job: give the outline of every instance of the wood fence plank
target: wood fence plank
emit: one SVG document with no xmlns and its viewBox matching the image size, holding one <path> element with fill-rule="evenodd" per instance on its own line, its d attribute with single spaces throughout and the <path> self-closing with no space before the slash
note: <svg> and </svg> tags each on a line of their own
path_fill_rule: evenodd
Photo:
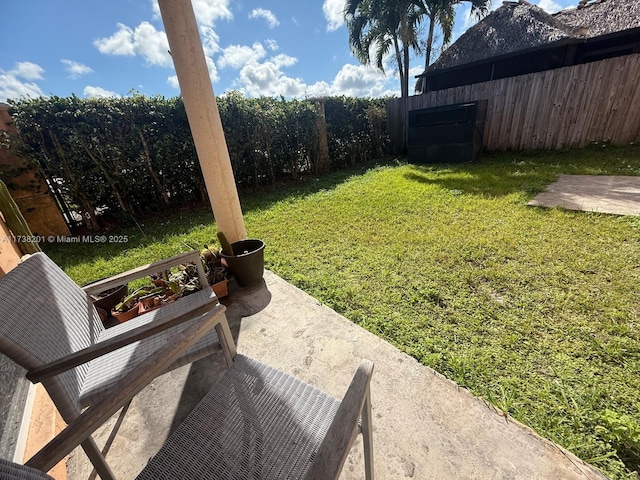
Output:
<svg viewBox="0 0 640 480">
<path fill-rule="evenodd" d="M 512 131 L 510 141 L 513 150 L 518 150 L 522 149 L 522 144 L 524 140 L 531 128 L 537 107 L 537 104 L 532 99 L 532 89 L 534 77 L 530 75 L 522 76 L 522 89 L 519 94 L 519 105 L 517 119 L 513 118 Z"/>
<path fill-rule="evenodd" d="M 519 147 L 512 148 L 518 144 L 522 133 L 522 128 L 526 115 L 526 99 L 529 95 L 530 84 L 531 80 L 531 76 L 519 76 L 515 86 L 516 88 L 514 92 L 514 104 L 513 115 L 509 127 L 509 132 L 508 141 L 511 149 L 517 150 Z"/>
<path fill-rule="evenodd" d="M 491 149 L 491 139 L 493 130 L 496 128 L 495 122 L 497 106 L 496 89 L 496 82 L 488 82 L 483 84 L 482 93 L 478 93 L 480 98 L 486 98 L 488 101 L 483 141 L 483 148 L 487 151 Z"/>
<path fill-rule="evenodd" d="M 593 74 L 589 78 L 591 79 L 590 84 L 585 90 L 584 95 L 584 100 L 581 104 L 581 120 L 577 125 L 574 138 L 574 147 L 583 147 L 587 145 L 595 139 L 589 137 L 589 133 L 592 121 L 593 121 L 598 104 L 599 96 L 605 79 L 606 71 L 605 62 L 593 62 Z"/>
<path fill-rule="evenodd" d="M 565 147 L 577 147 L 582 140 L 582 129 L 584 128 L 588 106 L 591 100 L 590 91 L 593 87 L 594 81 L 597 73 L 597 69 L 594 63 L 582 65 L 581 74 L 576 84 L 573 92 L 574 100 L 572 115 L 566 132 L 565 143 Z"/>
<path fill-rule="evenodd" d="M 489 140 L 493 150 L 499 150 L 499 144 L 502 127 L 502 114 L 505 107 L 507 90 L 506 92 L 507 81 L 501 80 L 496 83 L 496 94 L 495 98 L 496 102 L 496 108 L 495 113 L 492 119 L 493 123 L 493 129 L 492 134 Z"/>
<path fill-rule="evenodd" d="M 608 132 L 607 127 L 611 122 L 612 117 L 616 114 L 616 99 L 621 96 L 621 90 L 625 88 L 625 83 L 627 71 L 622 63 L 617 57 L 610 64 L 606 81 L 606 91 L 603 91 L 603 95 L 600 100 L 600 104 L 598 109 L 598 113 L 601 117 L 598 122 L 593 122 L 590 136 L 596 139 L 611 140 L 612 135 Z"/>
<path fill-rule="evenodd" d="M 538 95 L 538 113 L 535 125 L 536 127 L 536 132 L 532 148 L 537 149 L 544 149 L 547 139 L 547 135 L 551 127 L 549 120 L 553 106 L 554 89 L 558 87 L 553 83 L 557 75 L 556 70 L 548 70 L 542 73 Z"/>
<path fill-rule="evenodd" d="M 555 69 L 546 71 L 542 85 L 542 90 L 540 95 L 541 101 L 538 118 L 540 123 L 539 134 L 537 138 L 537 144 L 539 149 L 548 149 L 549 136 L 553 127 L 549 119 L 553 115 L 555 107 L 554 102 L 557 91 L 561 86 L 557 83 L 560 73 L 558 69 Z"/>
<path fill-rule="evenodd" d="M 584 146 L 591 141 L 609 139 L 614 144 L 618 145 L 637 140 L 640 133 L 640 116 L 634 112 L 640 111 L 640 83 L 637 78 L 637 73 L 640 69 L 640 54 L 634 54 L 553 70 L 431 92 L 410 98 L 410 108 L 424 108 L 484 99 L 488 100 L 483 146 L 485 150 L 553 149 Z M 393 145 L 402 145 L 404 126 L 396 123 L 407 121 L 407 111 L 400 98 L 387 101 L 388 129 Z"/>
<path fill-rule="evenodd" d="M 504 150 L 504 149 L 500 142 L 500 138 L 503 127 L 503 115 L 506 108 L 507 96 L 507 82 L 504 78 L 497 82 L 496 89 L 496 94 L 495 98 L 496 102 L 496 108 L 495 113 L 492 119 L 493 125 L 492 134 L 490 138 L 488 139 L 492 150 Z"/>
<path fill-rule="evenodd" d="M 613 108 L 614 112 L 607 126 L 607 130 L 613 143 L 617 145 L 621 145 L 636 141 L 637 137 L 637 132 L 640 127 L 640 115 L 638 115 L 638 108 L 640 108 L 640 83 L 638 80 L 638 73 L 640 70 L 640 53 L 634 56 L 633 60 L 626 69 L 627 74 L 619 96 L 617 97 Z"/>
<path fill-rule="evenodd" d="M 630 142 L 637 142 L 640 138 L 640 115 L 637 114 L 640 110 L 640 82 L 635 81 L 635 88 L 629 103 L 625 118 L 629 120 L 622 130 L 623 138 L 622 136 L 620 144 L 626 144 Z"/>
<path fill-rule="evenodd" d="M 554 99 L 552 116 L 549 121 L 550 125 L 549 133 L 547 137 L 548 143 L 545 143 L 545 147 L 549 149 L 557 149 L 562 148 L 561 144 L 563 140 L 561 136 L 562 127 L 565 122 L 565 117 L 571 113 L 570 106 L 570 102 L 567 101 L 570 97 L 575 86 L 575 69 L 568 67 L 559 69 L 558 85 Z"/>
<path fill-rule="evenodd" d="M 612 88 L 611 82 L 620 78 L 620 71 L 616 71 L 616 69 L 611 67 L 613 62 L 600 61 L 599 69 L 601 73 L 598 89 L 593 91 L 593 107 L 591 115 L 588 119 L 588 125 L 584 133 L 587 139 L 586 144 L 596 141 L 611 140 L 601 137 L 602 128 L 600 126 L 603 121 L 606 122 L 608 112 L 611 107 L 612 101 L 610 94 L 616 95 L 617 88 Z"/>
<path fill-rule="evenodd" d="M 573 75 L 571 79 L 571 88 L 564 104 L 562 120 L 557 142 L 558 148 L 564 148 L 570 146 L 570 141 L 579 113 L 578 109 L 583 90 L 580 86 L 582 82 L 587 66 L 585 65 L 580 65 L 572 69 Z"/>
</svg>

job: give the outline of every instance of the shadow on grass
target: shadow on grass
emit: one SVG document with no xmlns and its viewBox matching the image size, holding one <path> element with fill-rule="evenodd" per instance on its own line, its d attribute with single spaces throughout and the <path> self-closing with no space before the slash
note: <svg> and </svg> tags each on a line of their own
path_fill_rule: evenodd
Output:
<svg viewBox="0 0 640 480">
<path fill-rule="evenodd" d="M 531 196 L 544 191 L 548 185 L 556 180 L 560 174 L 587 175 L 640 175 L 640 146 L 633 145 L 625 147 L 610 147 L 592 146 L 580 150 L 521 152 L 505 152 L 484 154 L 478 162 L 462 164 L 412 165 L 411 171 L 404 175 L 407 180 L 428 184 L 434 184 L 451 191 L 488 197 L 504 196 L 514 193 L 520 193 Z"/>
<path fill-rule="evenodd" d="M 561 174 L 640 175 L 640 146 L 635 145 L 624 147 L 610 147 L 594 146 L 583 149 L 549 152 L 505 152 L 484 154 L 478 163 L 450 165 L 413 165 L 405 176 L 409 181 L 440 185 L 447 190 L 487 197 L 503 196 L 518 192 L 532 197 L 543 190 Z M 206 205 L 159 211 L 156 216 L 137 220 L 137 225 L 123 226 L 111 231 L 99 232 L 108 237 L 112 235 L 127 236 L 127 242 L 87 243 L 55 243 L 42 245 L 43 250 L 61 267 L 66 268 L 103 258 L 107 260 L 124 254 L 133 249 L 145 248 L 151 244 L 166 243 L 175 237 L 205 227 L 215 227 L 215 222 L 210 207 Z M 403 158 L 386 157 L 320 176 L 258 189 L 259 190 L 239 194 L 244 214 L 257 210 L 265 210 L 280 202 L 303 198 L 322 190 L 333 190 L 353 177 L 363 175 L 372 168 L 399 165 L 407 161 Z M 200 245 L 185 245 L 185 250 L 199 248 Z"/>
<path fill-rule="evenodd" d="M 386 166 L 397 165 L 407 160 L 394 157 L 385 157 L 358 164 L 351 167 L 306 179 L 277 185 L 264 187 L 254 192 L 240 194 L 243 212 L 247 213 L 256 209 L 260 210 L 268 208 L 273 204 L 290 199 L 302 198 L 322 190 L 333 190 L 353 177 L 362 175 L 373 168 Z"/>
<path fill-rule="evenodd" d="M 48 243 L 41 245 L 43 251 L 64 269 L 95 260 L 100 257 L 108 259 L 119 256 L 130 250 L 158 243 L 165 243 L 177 235 L 183 235 L 197 228 L 216 225 L 210 205 L 196 205 L 179 209 L 170 209 L 157 212 L 154 216 L 128 221 L 129 225 L 98 233 L 86 233 L 79 236 L 94 237 L 101 234 L 107 237 L 108 242 Z M 273 204 L 292 199 L 302 198 L 322 190 L 332 190 L 355 176 L 359 176 L 376 167 L 399 164 L 398 159 L 389 157 L 365 162 L 352 167 L 330 173 L 325 175 L 272 186 L 262 187 L 254 191 L 240 193 L 240 201 L 244 214 L 257 210 L 269 209 Z M 127 237 L 125 242 L 109 242 L 110 237 Z M 202 245 L 189 245 L 185 243 L 185 249 L 198 249 Z"/>
</svg>

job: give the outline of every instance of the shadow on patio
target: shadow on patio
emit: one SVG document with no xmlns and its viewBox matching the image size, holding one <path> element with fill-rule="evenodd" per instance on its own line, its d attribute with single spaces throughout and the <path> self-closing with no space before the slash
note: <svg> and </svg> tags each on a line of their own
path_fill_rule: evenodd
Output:
<svg viewBox="0 0 640 480">
<path fill-rule="evenodd" d="M 267 270 L 262 284 L 257 287 L 237 289 L 222 302 L 227 306 L 227 315 L 239 352 L 286 371 L 336 396 L 341 399 L 362 357 L 376 363 L 370 391 L 372 395 L 376 478 L 382 479 L 416 478 L 573 479 L 605 479 L 604 474 L 515 421 L 379 338 L 364 330 Z M 220 353 L 159 377 L 134 399 L 106 458 L 118 478 L 127 479 L 134 477 L 226 368 L 224 356 Z M 357 438 L 340 479 L 364 479 L 361 437 Z M 92 468 L 83 452 L 78 448 L 71 455 L 67 468 L 69 480 L 85 480 L 90 476 Z M 99 445 L 104 444 L 116 422 L 117 415 L 93 435 Z"/>
</svg>

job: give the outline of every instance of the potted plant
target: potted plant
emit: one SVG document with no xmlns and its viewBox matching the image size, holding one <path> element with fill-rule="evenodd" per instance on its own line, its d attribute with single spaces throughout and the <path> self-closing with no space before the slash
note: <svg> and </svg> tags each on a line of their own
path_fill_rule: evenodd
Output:
<svg viewBox="0 0 640 480">
<path fill-rule="evenodd" d="M 201 286 L 197 268 L 195 263 L 179 264 L 177 272 L 166 271 L 157 273 L 150 276 L 151 283 L 158 288 L 163 288 L 171 292 L 171 296 L 168 293 L 166 298 L 162 299 L 162 303 L 167 303 L 183 296 L 185 296 L 200 290 Z M 216 294 L 217 298 L 222 298 L 228 295 L 228 288 L 227 288 L 229 269 L 225 266 L 219 251 L 213 247 L 205 245 L 203 250 L 200 251 L 200 259 L 203 265 L 208 284 Z M 146 302 L 144 308 L 148 308 Z"/>
<path fill-rule="evenodd" d="M 208 283 L 212 288 L 218 298 L 225 298 L 228 294 L 228 268 L 224 265 L 219 251 L 213 247 L 205 245 L 200 255 L 204 266 L 207 277 Z"/>
<path fill-rule="evenodd" d="M 247 239 L 238 241 L 230 244 L 223 232 L 218 232 L 218 238 L 220 241 L 222 248 L 220 252 L 221 257 L 226 261 L 229 268 L 240 285 L 245 286 L 255 285 L 262 280 L 264 269 L 264 252 L 265 244 L 262 240 L 256 239 Z"/>
<path fill-rule="evenodd" d="M 111 310 L 111 315 L 120 323 L 130 320 L 143 313 L 152 309 L 154 302 L 153 298 L 158 296 L 163 295 L 167 292 L 167 287 L 151 285 L 137 288 L 136 290 L 129 294 Z"/>
</svg>

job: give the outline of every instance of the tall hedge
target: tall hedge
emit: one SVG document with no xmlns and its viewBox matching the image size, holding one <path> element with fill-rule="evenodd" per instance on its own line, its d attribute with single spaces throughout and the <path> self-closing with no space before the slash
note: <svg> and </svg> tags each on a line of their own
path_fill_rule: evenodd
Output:
<svg viewBox="0 0 640 480">
<path fill-rule="evenodd" d="M 181 98 L 148 97 L 137 94 L 126 98 L 82 99 L 75 96 L 26 99 L 11 102 L 13 118 L 20 133 L 18 148 L 36 162 L 50 185 L 71 208 L 81 213 L 90 229 L 97 229 L 111 217 L 140 217 L 164 208 L 207 201 L 206 191 Z M 318 116 L 315 101 L 262 98 L 245 98 L 236 91 L 217 99 L 236 181 L 241 190 L 297 179 L 318 171 Z M 324 101 L 330 169 L 336 169 L 384 154 L 387 146 L 385 101 L 329 96 Z"/>
</svg>

